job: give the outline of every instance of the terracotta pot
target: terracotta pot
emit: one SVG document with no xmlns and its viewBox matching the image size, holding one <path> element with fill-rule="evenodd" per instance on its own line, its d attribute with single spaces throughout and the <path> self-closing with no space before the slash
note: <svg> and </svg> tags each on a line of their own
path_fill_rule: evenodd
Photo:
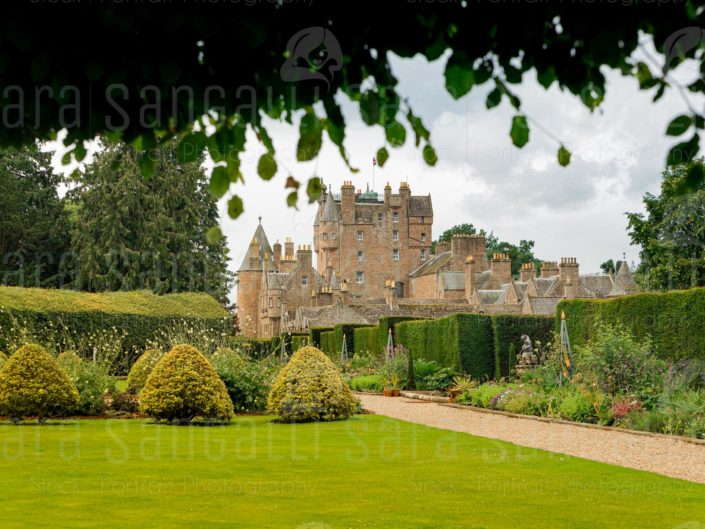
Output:
<svg viewBox="0 0 705 529">
<path fill-rule="evenodd" d="M 383 395 L 386 397 L 392 397 L 393 395 L 393 390 L 385 387 L 383 390 Z"/>
<path fill-rule="evenodd" d="M 392 396 L 395 397 L 399 397 L 400 395 L 400 390 L 398 389 L 393 389 L 392 392 Z"/>
</svg>

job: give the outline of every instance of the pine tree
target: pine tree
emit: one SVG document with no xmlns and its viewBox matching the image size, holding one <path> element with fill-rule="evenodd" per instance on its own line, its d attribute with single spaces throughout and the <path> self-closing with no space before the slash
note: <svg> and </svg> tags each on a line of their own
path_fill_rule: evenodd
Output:
<svg viewBox="0 0 705 529">
<path fill-rule="evenodd" d="M 227 269 L 227 248 L 225 239 L 211 245 L 206 239 L 206 230 L 218 224 L 219 217 L 216 200 L 208 193 L 206 176 L 199 161 L 185 164 L 178 162 L 173 145 L 162 148 L 154 153 L 156 170 L 150 179 L 142 178 L 140 168 L 140 156 L 128 145 L 116 145 L 104 150 L 78 179 L 72 194 L 77 210 L 72 246 L 79 259 L 74 287 L 81 290 L 102 291 L 148 289 L 158 293 L 193 291 L 210 293 L 224 302 L 233 277 Z"/>
</svg>

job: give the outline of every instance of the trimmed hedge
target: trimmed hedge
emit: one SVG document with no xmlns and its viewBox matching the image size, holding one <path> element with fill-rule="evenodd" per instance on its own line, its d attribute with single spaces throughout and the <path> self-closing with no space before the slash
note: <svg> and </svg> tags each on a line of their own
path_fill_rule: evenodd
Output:
<svg viewBox="0 0 705 529">
<path fill-rule="evenodd" d="M 359 327 L 354 329 L 354 354 L 370 353 L 374 355 L 379 355 L 379 351 L 377 349 L 377 335 L 379 327 L 373 326 L 368 327 Z"/>
<path fill-rule="evenodd" d="M 396 325 L 396 334 L 399 343 L 408 348 L 411 361 L 418 358 L 435 361 L 440 365 L 468 374 L 479 379 L 505 376 L 511 367 L 509 356 L 510 344 L 520 342 L 521 334 L 528 334 L 533 340 L 538 339 L 544 342 L 551 339 L 552 317 L 534 316 L 463 314 L 455 314 L 450 316 L 434 320 L 420 320 L 401 322 Z"/>
<path fill-rule="evenodd" d="M 328 357 L 334 358 L 339 357 L 340 351 L 336 351 L 336 332 L 333 328 L 332 330 L 321 332 L 319 336 L 319 342 L 320 344 L 319 349 L 325 353 Z"/>
<path fill-rule="evenodd" d="M 334 327 L 312 327 L 309 329 L 310 341 L 310 345 L 322 349 L 321 344 L 320 338 L 321 334 L 325 332 L 332 331 Z"/>
<path fill-rule="evenodd" d="M 529 336 L 534 346 L 538 340 L 543 345 L 553 341 L 554 323 L 552 317 L 536 315 L 491 315 L 493 329 L 495 378 L 505 377 L 510 374 L 516 363 L 515 355 L 521 351 L 522 345 L 521 336 L 525 334 Z M 511 355 L 510 350 L 510 344 L 514 344 L 516 352 Z"/>
<path fill-rule="evenodd" d="M 66 290 L 8 287 L 0 287 L 0 350 L 7 349 L 9 337 L 6 333 L 11 332 L 15 322 L 32 329 L 36 339 L 43 342 L 56 343 L 67 333 L 77 342 L 82 336 L 114 328 L 127 334 L 122 341 L 123 358 L 121 364 L 124 371 L 144 348 L 147 342 L 152 341 L 164 331 L 179 323 L 190 323 L 209 326 L 214 332 L 232 334 L 233 327 L 230 315 L 214 298 L 206 294 L 190 293 L 173 294 L 160 296 L 146 291 L 99 293 L 86 293 Z"/>
<path fill-rule="evenodd" d="M 306 334 L 291 334 L 291 342 L 289 350 L 289 353 L 292 354 L 294 353 L 300 348 L 310 344 L 310 336 L 307 332 Z"/>
<path fill-rule="evenodd" d="M 674 360 L 690 358 L 705 359 L 705 288 L 695 288 L 689 290 L 638 294 L 603 300 L 585 299 L 564 300 L 559 303 L 555 321 L 556 329 L 559 330 L 561 310 L 565 311 L 569 334 L 572 345 L 583 345 L 587 343 L 600 325 L 607 323 L 612 324 L 621 324 L 639 340 L 649 335 L 653 342 L 657 355 L 666 360 Z"/>
<path fill-rule="evenodd" d="M 421 318 L 410 316 L 384 316 L 379 319 L 377 337 L 377 348 L 374 352 L 382 356 L 386 348 L 388 340 L 388 335 L 390 328 L 392 331 L 393 341 L 395 345 L 397 344 L 396 331 L 396 324 L 405 321 L 423 320 L 425 318 Z"/>
</svg>

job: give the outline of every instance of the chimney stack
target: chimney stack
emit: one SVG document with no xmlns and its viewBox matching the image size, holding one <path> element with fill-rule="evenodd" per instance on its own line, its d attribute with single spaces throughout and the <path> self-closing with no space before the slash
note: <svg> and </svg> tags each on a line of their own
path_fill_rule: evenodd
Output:
<svg viewBox="0 0 705 529">
<path fill-rule="evenodd" d="M 520 271 L 520 282 L 528 282 L 531 278 L 535 278 L 536 274 L 533 261 L 527 263 L 523 263 Z"/>
<path fill-rule="evenodd" d="M 569 280 L 576 295 L 577 295 L 577 289 L 579 286 L 580 281 L 579 276 L 579 265 L 576 258 L 572 257 L 565 257 L 560 259 L 559 272 L 560 281 L 567 285 Z"/>
<path fill-rule="evenodd" d="M 507 254 L 495 253 L 490 264 L 490 268 L 492 272 L 492 289 L 498 289 L 503 284 L 510 283 L 512 279 L 511 268 L 511 260 Z"/>
<path fill-rule="evenodd" d="M 465 267 L 465 298 L 469 301 L 471 300 L 475 291 L 475 264 L 474 257 L 471 255 L 466 258 Z"/>
<path fill-rule="evenodd" d="M 541 268 L 541 278 L 547 278 L 559 275 L 559 271 L 557 263 L 553 261 L 543 261 Z"/>
</svg>

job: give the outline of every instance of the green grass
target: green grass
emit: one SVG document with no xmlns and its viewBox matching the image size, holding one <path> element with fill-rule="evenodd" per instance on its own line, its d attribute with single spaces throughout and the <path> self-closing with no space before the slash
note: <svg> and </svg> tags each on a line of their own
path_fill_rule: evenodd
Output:
<svg viewBox="0 0 705 529">
<path fill-rule="evenodd" d="M 266 417 L 238 417 L 231 426 L 210 428 L 156 426 L 140 420 L 74 421 L 40 427 L 0 424 L 0 524 L 4 529 L 38 527 L 114 527 L 123 529 L 152 527 L 305 528 L 526 528 L 673 528 L 688 522 L 705 522 L 705 486 L 453 432 L 434 429 L 377 416 L 359 416 L 347 422 L 296 425 L 276 424 Z"/>
</svg>

